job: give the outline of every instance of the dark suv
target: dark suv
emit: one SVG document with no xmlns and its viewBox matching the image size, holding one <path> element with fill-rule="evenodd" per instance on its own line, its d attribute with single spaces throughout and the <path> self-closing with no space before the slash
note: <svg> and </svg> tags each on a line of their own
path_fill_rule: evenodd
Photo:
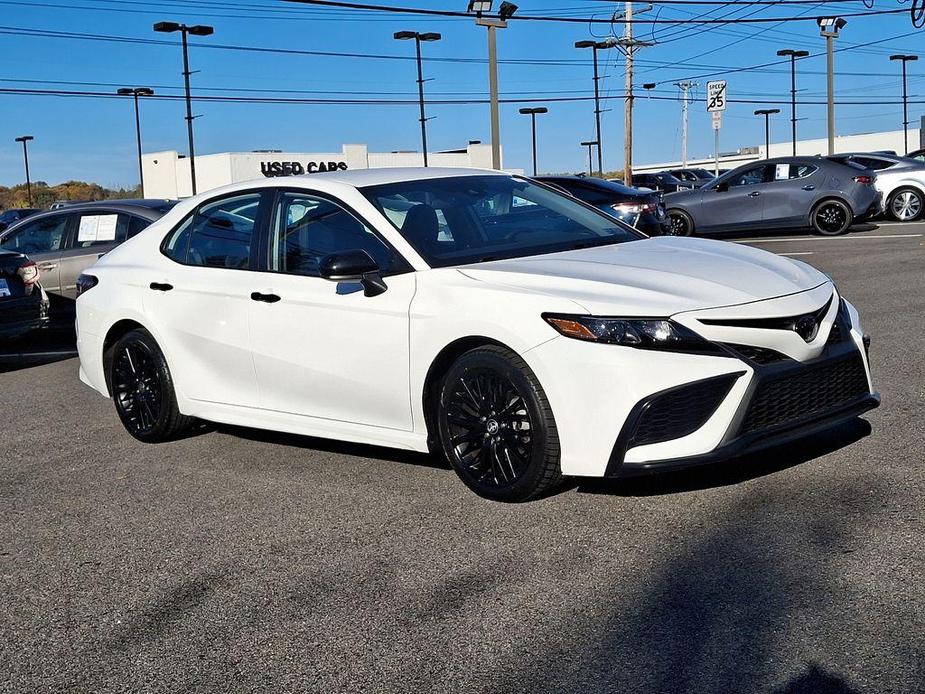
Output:
<svg viewBox="0 0 925 694">
<path fill-rule="evenodd" d="M 646 188 L 664 193 L 668 193 L 692 189 L 694 185 L 683 182 L 671 174 L 663 172 L 659 173 L 636 173 L 634 172 L 632 176 L 632 185 L 639 188 Z"/>
</svg>

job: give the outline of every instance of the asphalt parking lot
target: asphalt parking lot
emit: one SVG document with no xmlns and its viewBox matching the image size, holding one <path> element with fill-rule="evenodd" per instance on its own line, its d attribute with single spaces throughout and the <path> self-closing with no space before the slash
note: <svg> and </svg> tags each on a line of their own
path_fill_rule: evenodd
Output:
<svg viewBox="0 0 925 694">
<path fill-rule="evenodd" d="M 773 236 L 737 240 L 813 263 L 833 276 L 873 337 L 872 362 L 884 406 L 860 420 L 801 444 L 703 469 L 641 479 L 575 483 L 540 501 L 514 506 L 486 502 L 471 494 L 445 465 L 426 456 L 228 427 L 215 427 L 178 442 L 148 447 L 125 434 L 110 403 L 77 381 L 77 363 L 65 350 L 27 361 L 17 354 L 0 364 L 0 595 L 0 690 L 23 692 L 93 691 L 554 692 L 925 692 L 925 330 L 925 223 L 883 226 L 836 238 Z"/>
</svg>

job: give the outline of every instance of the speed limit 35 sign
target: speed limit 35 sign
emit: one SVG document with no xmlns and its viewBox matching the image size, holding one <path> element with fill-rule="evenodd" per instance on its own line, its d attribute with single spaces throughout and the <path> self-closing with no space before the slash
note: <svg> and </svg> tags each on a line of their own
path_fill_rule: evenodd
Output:
<svg viewBox="0 0 925 694">
<path fill-rule="evenodd" d="M 707 112 L 716 112 L 726 110 L 726 89 L 727 83 L 724 79 L 707 82 Z"/>
</svg>

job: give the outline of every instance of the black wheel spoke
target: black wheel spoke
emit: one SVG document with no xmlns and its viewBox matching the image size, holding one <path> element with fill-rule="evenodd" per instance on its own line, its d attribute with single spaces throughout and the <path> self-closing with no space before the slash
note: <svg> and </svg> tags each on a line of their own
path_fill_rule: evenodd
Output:
<svg viewBox="0 0 925 694">
<path fill-rule="evenodd" d="M 114 358 L 112 388 L 116 405 L 127 427 L 136 433 L 148 433 L 158 424 L 161 413 L 163 390 L 155 360 L 146 345 L 140 342 L 134 342 L 125 345 Z"/>
</svg>

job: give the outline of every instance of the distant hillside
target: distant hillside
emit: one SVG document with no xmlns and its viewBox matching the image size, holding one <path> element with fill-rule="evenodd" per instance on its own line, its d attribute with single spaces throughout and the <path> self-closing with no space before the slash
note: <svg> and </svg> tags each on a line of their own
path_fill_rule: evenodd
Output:
<svg viewBox="0 0 925 694">
<path fill-rule="evenodd" d="M 140 188 L 111 190 L 97 184 L 78 181 L 70 181 L 50 187 L 45 181 L 32 182 L 32 206 L 37 208 L 46 209 L 57 200 L 91 201 L 121 198 L 136 198 L 141 196 Z M 11 187 L 0 186 L 0 209 L 20 208 L 29 206 L 27 191 L 25 183 Z"/>
</svg>

